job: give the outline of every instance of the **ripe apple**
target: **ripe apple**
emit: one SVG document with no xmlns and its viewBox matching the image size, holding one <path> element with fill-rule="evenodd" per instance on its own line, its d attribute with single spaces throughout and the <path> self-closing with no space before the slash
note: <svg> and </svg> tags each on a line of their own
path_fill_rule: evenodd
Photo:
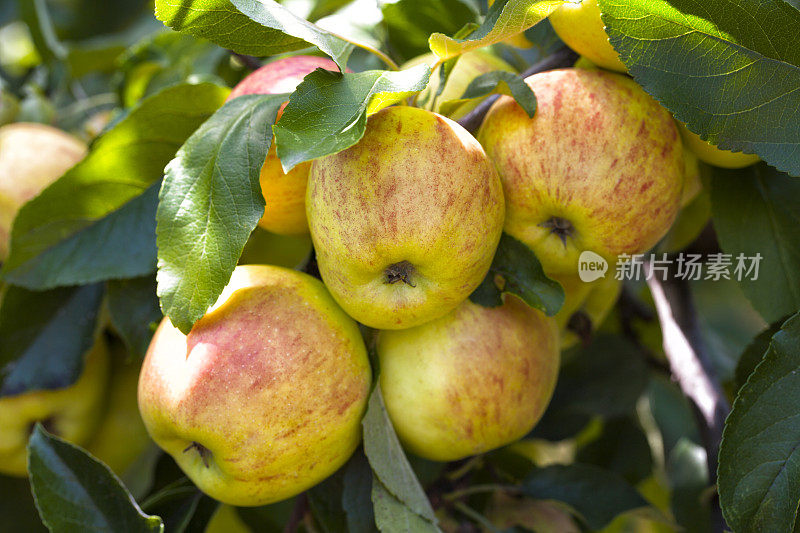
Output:
<svg viewBox="0 0 800 533">
<path fill-rule="evenodd" d="M 15 123 L 0 127 L 0 263 L 7 258 L 12 223 L 21 206 L 37 195 L 50 184 L 55 181 L 85 156 L 87 148 L 83 142 L 56 128 L 42 124 L 26 123 Z"/>
<path fill-rule="evenodd" d="M 264 505 L 293 496 L 323 480 L 345 463 L 360 442 L 360 420 L 365 408 L 371 381 L 371 372 L 364 343 L 356 323 L 337 306 L 321 282 L 303 273 L 275 266 L 249 265 L 236 267 L 227 287 L 205 316 L 196 323 L 187 337 L 165 318 L 157 330 L 146 355 L 139 380 L 138 396 L 140 413 L 153 440 L 170 455 L 202 491 L 225 503 L 238 506 Z"/>
<path fill-rule="evenodd" d="M 635 254 L 648 250 L 667 232 L 678 211 L 683 186 L 684 162 L 680 138 L 671 115 L 628 77 L 605 71 L 570 68 L 536 74 L 526 79 L 537 95 L 538 107 L 532 120 L 512 98 L 503 95 L 490 109 L 479 131 L 478 138 L 495 164 L 503 184 L 507 208 L 505 231 L 527 245 L 535 252 L 547 274 L 576 274 L 579 254 L 586 249 L 595 252 L 614 265 L 619 254 Z"/>
<path fill-rule="evenodd" d="M 445 315 L 465 299 L 481 282 L 487 273 L 502 232 L 504 205 L 501 184 L 491 163 L 477 141 L 460 125 L 435 113 L 412 107 L 399 106 L 386 108 L 369 118 L 364 138 L 344 151 L 313 161 L 307 193 L 307 215 L 321 275 L 335 299 L 349 315 L 371 328 L 394 329 L 411 327 Z"/>
<path fill-rule="evenodd" d="M 425 90 L 419 94 L 418 101 L 425 102 L 424 108 L 436 112 L 441 112 L 440 107 L 442 103 L 460 98 L 473 80 L 483 74 L 499 70 L 511 72 L 516 72 L 513 67 L 498 57 L 481 49 L 468 52 L 460 56 L 449 76 L 446 84 L 439 97 L 435 96 L 440 84 L 440 79 L 438 71 L 433 73 Z M 447 116 L 454 120 L 458 120 L 476 107 L 484 99 L 476 98 L 463 103 L 449 112 Z M 406 69 L 421 64 L 434 65 L 438 59 L 433 53 L 419 56 L 407 62 L 402 68 Z"/>
<path fill-rule="evenodd" d="M 280 235 L 266 231 L 257 226 L 250 236 L 239 259 L 239 264 L 267 264 L 294 268 L 301 264 L 310 254 L 312 247 L 310 236 L 306 234 L 302 235 Z"/>
<path fill-rule="evenodd" d="M 84 368 L 78 380 L 70 386 L 62 389 L 32 391 L 0 398 L 0 473 L 23 477 L 27 475 L 27 446 L 29 435 L 36 422 L 40 422 L 50 432 L 78 445 L 83 445 L 90 439 L 102 417 L 103 402 L 107 386 L 109 369 L 109 356 L 105 340 L 101 337 L 86 354 Z"/>
<path fill-rule="evenodd" d="M 684 143 L 701 161 L 714 166 L 731 169 L 743 168 L 751 165 L 759 161 L 759 157 L 754 154 L 749 154 L 741 152 L 734 152 L 721 149 L 709 142 L 705 141 L 698 135 L 689 130 L 683 123 L 677 122 Z"/>
<path fill-rule="evenodd" d="M 265 212 L 259 223 L 262 228 L 274 233 L 284 235 L 308 234 L 304 200 L 310 163 L 301 163 L 287 173 L 283 172 L 280 161 L 276 153 L 276 146 L 273 141 L 260 173 L 260 183 L 266 203 Z M 269 63 L 250 74 L 234 87 L 228 100 L 247 94 L 276 94 L 293 92 L 306 75 L 318 68 L 336 71 L 340 70 L 331 59 L 312 56 L 292 56 Z"/>
<path fill-rule="evenodd" d="M 680 205 L 683 208 L 693 201 L 703 189 L 700 167 L 698 158 L 692 150 L 684 143 L 683 153 L 684 159 L 684 182 Z"/>
<path fill-rule="evenodd" d="M 563 286 L 565 293 L 565 302 L 560 311 L 554 317 L 559 325 L 562 350 L 569 348 L 581 340 L 574 330 L 586 328 L 585 334 L 590 334 L 597 330 L 616 303 L 622 288 L 622 283 L 614 277 L 613 271 L 591 282 L 584 282 L 575 274 L 571 275 L 551 276 Z"/>
<path fill-rule="evenodd" d="M 587 58 L 595 64 L 606 69 L 622 72 L 627 70 L 609 41 L 601 18 L 600 9 L 596 0 L 573 0 L 565 2 L 549 16 L 552 27 L 561 39 L 576 52 Z"/>
<path fill-rule="evenodd" d="M 239 516 L 235 507 L 225 504 L 221 504 L 218 508 L 207 525 L 204 533 L 252 533 L 251 529 Z"/>
<path fill-rule="evenodd" d="M 136 460 L 152 443 L 139 413 L 137 399 L 137 390 L 140 366 L 137 362 L 125 362 L 124 350 L 115 350 L 112 344 L 112 370 L 104 405 L 105 411 L 100 421 L 98 429 L 84 447 L 88 451 L 107 465 L 118 475 L 123 475 Z"/>
<path fill-rule="evenodd" d="M 558 328 L 555 320 L 532 308 L 514 296 L 508 295 L 502 307 L 488 308 L 466 301 L 446 316 L 415 328 L 381 331 L 376 342 L 380 363 L 380 383 L 387 411 L 401 441 L 408 450 L 421 457 L 438 461 L 452 461 L 491 450 L 518 440 L 530 431 L 543 414 L 554 389 L 559 366 Z"/>
</svg>

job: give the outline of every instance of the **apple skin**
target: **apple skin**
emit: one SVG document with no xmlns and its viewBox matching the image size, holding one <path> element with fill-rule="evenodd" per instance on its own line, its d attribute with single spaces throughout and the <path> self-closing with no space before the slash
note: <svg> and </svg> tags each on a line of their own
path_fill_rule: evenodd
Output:
<svg viewBox="0 0 800 533">
<path fill-rule="evenodd" d="M 276 153 L 276 143 L 272 142 L 267 156 L 260 172 L 260 182 L 266 205 L 264 214 L 258 224 L 265 230 L 282 235 L 299 235 L 308 233 L 304 201 L 310 162 L 301 163 L 285 174 Z M 337 65 L 330 59 L 312 56 L 292 56 L 269 63 L 245 77 L 230 93 L 228 100 L 247 94 L 276 94 L 293 92 L 306 75 L 318 68 L 335 71 L 339 71 Z"/>
<path fill-rule="evenodd" d="M 571 68 L 535 74 L 525 80 L 537 94 L 538 108 L 532 120 L 512 98 L 503 95 L 490 109 L 478 133 L 478 138 L 495 164 L 503 184 L 507 208 L 505 231 L 527 245 L 535 252 L 547 274 L 576 274 L 580 252 L 590 249 L 615 265 L 618 255 L 641 253 L 651 248 L 667 232 L 679 209 L 685 171 L 682 147 L 677 129 L 670 114 L 628 77 L 606 71 Z"/>
<path fill-rule="evenodd" d="M 473 80 L 483 74 L 495 71 L 517 72 L 514 68 L 502 59 L 485 50 L 480 49 L 468 52 L 460 56 L 448 78 L 446 85 L 439 96 L 434 100 L 434 96 L 438 90 L 440 82 L 438 71 L 433 72 L 427 87 L 419 96 L 419 101 L 423 101 L 427 98 L 424 108 L 436 112 L 440 112 L 440 104 L 447 101 L 459 99 Z M 484 98 L 475 98 L 460 105 L 445 116 L 454 120 L 458 120 L 474 109 Z M 433 65 L 439 60 L 433 53 L 419 56 L 405 63 L 401 68 L 405 69 L 422 64 Z"/>
<path fill-rule="evenodd" d="M 32 391 L 13 396 L 0 397 L 0 474 L 23 477 L 27 475 L 27 444 L 31 429 L 36 422 L 42 422 L 48 431 L 77 445 L 83 445 L 90 439 L 102 417 L 104 400 L 107 387 L 109 370 L 109 355 L 105 340 L 101 336 L 86 354 L 84 368 L 76 383 L 61 389 Z"/>
<path fill-rule="evenodd" d="M 532 308 L 514 296 L 507 295 L 502 306 L 488 308 L 466 301 L 445 317 L 411 329 L 381 331 L 376 342 L 380 363 L 380 383 L 387 411 L 403 445 L 417 456 L 437 461 L 452 461 L 491 450 L 518 440 L 530 431 L 542 415 L 554 390 L 559 366 L 558 329 L 555 320 Z"/>
<path fill-rule="evenodd" d="M 218 500 L 236 506 L 263 505 L 291 497 L 320 482 L 344 464 L 360 442 L 360 424 L 370 388 L 371 372 L 363 339 L 355 322 L 342 312 L 319 281 L 303 273 L 275 266 L 249 265 L 237 267 L 217 302 L 186 337 L 165 318 L 156 332 L 143 363 L 138 390 L 139 410 L 149 433 L 203 492 Z"/>
<path fill-rule="evenodd" d="M 593 63 L 603 68 L 625 73 L 627 69 L 620 59 L 618 54 L 611 45 L 605 30 L 597 0 L 583 0 L 579 2 L 565 2 L 549 16 L 552 27 L 561 39 L 574 51 L 587 58 Z"/>
<path fill-rule="evenodd" d="M 0 263 L 7 258 L 12 223 L 22 205 L 37 195 L 44 189 L 59 178 L 86 155 L 87 147 L 83 142 L 56 128 L 42 124 L 28 123 L 15 123 L 0 127 Z"/>
<path fill-rule="evenodd" d="M 465 299 L 481 282 L 488 271 L 502 232 L 504 209 L 502 187 L 493 166 L 477 141 L 460 125 L 440 115 L 417 108 L 400 106 L 386 108 L 369 118 L 364 137 L 355 145 L 343 151 L 314 161 L 309 177 L 306 205 L 311 234 L 321 275 L 335 299 L 349 315 L 366 325 L 378 329 L 399 329 L 415 326 L 445 315 Z M 404 280 L 392 275 L 391 271 L 403 272 Z"/>
<path fill-rule="evenodd" d="M 689 130 L 683 123 L 677 122 L 684 143 L 701 161 L 714 166 L 730 169 L 737 169 L 746 167 L 756 163 L 761 159 L 755 154 L 748 154 L 741 152 L 734 152 L 721 149 L 709 142 L 705 141 L 698 135 Z"/>
<path fill-rule="evenodd" d="M 125 362 L 123 358 L 127 355 L 124 350 L 115 352 L 112 344 L 112 370 L 104 405 L 105 410 L 96 432 L 84 447 L 88 451 L 107 465 L 117 474 L 121 476 L 133 465 L 136 460 L 152 443 L 138 410 L 137 391 L 140 366 L 137 362 Z"/>
</svg>

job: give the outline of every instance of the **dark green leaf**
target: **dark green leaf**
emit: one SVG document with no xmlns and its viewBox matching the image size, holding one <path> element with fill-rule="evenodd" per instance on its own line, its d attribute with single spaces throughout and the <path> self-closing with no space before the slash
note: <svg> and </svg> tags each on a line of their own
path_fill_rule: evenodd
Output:
<svg viewBox="0 0 800 533">
<path fill-rule="evenodd" d="M 272 0 L 230 0 L 235 8 L 255 22 L 266 28 L 271 28 L 289 36 L 297 38 L 317 47 L 335 61 L 343 73 L 346 69 L 348 59 L 353 49 L 353 45 L 344 39 L 305 20 L 295 15 L 287 8 Z"/>
<path fill-rule="evenodd" d="M 639 424 L 631 417 L 621 417 L 606 421 L 599 437 L 578 450 L 576 461 L 593 465 L 617 472 L 627 481 L 632 484 L 636 484 L 651 474 L 653 464 L 651 452 L 648 440 Z"/>
<path fill-rule="evenodd" d="M 710 508 L 708 469 L 707 456 L 704 448 L 693 442 L 686 439 L 680 439 L 666 458 L 666 471 L 671 491 L 670 506 L 678 524 L 685 528 L 688 533 L 712 531 Z"/>
<path fill-rule="evenodd" d="M 347 532 L 352 533 L 372 533 L 376 530 L 375 521 L 371 498 L 373 474 L 368 461 L 360 448 L 353 456 L 345 467 L 342 496 L 342 506 L 346 514 Z"/>
<path fill-rule="evenodd" d="M 416 477 L 405 455 L 387 414 L 379 384 L 372 392 L 366 413 L 362 423 L 364 430 L 364 451 L 379 482 L 373 482 L 373 504 L 377 494 L 385 505 L 383 510 L 390 514 L 394 506 L 381 495 L 387 490 L 400 505 L 408 508 L 426 522 L 435 523 L 436 519 L 433 510 L 423 489 Z M 382 529 L 378 511 L 376 506 L 376 519 L 378 526 Z"/>
<path fill-rule="evenodd" d="M 428 39 L 432 33 L 441 33 L 447 35 L 453 35 L 466 24 L 477 21 L 477 13 L 469 2 L 462 0 L 400 0 L 395 2 L 383 2 L 381 6 L 383 14 L 383 22 L 386 28 L 389 46 L 407 60 L 429 52 Z"/>
<path fill-rule="evenodd" d="M 777 533 L 792 531 L 800 496 L 800 416 L 798 409 L 800 402 L 800 315 L 795 315 L 784 324 L 779 332 L 773 336 L 768 352 L 739 392 L 725 426 L 719 457 L 718 481 L 721 506 L 728 525 L 735 531 L 768 531 Z"/>
<path fill-rule="evenodd" d="M 556 500 L 564 503 L 573 509 L 587 524 L 593 530 L 599 530 L 609 523 L 619 514 L 646 506 L 647 502 L 636 490 L 617 474 L 594 466 L 578 464 L 556 465 L 534 470 L 524 480 L 521 487 L 523 494 L 536 499 Z"/>
<path fill-rule="evenodd" d="M 285 524 L 290 520 L 296 504 L 296 498 L 290 498 L 290 499 L 264 506 L 254 507 L 238 508 L 237 512 L 239 516 L 254 532 L 263 533 L 283 533 L 285 528 Z"/>
<path fill-rule="evenodd" d="M 451 107 L 457 106 L 470 99 L 482 97 L 492 93 L 505 94 L 513 97 L 529 116 L 533 117 L 536 110 L 537 102 L 534 93 L 521 76 L 512 72 L 502 71 L 493 71 L 479 76 L 471 82 L 460 99 L 441 104 L 440 111 L 447 116 Z"/>
<path fill-rule="evenodd" d="M 188 33 L 194 36 L 210 40 L 220 46 L 242 54 L 263 57 L 305 48 L 309 45 L 303 39 L 292 36 L 278 30 L 263 26 L 238 10 L 229 0 L 155 0 L 155 16 L 174 30 Z"/>
<path fill-rule="evenodd" d="M 154 332 L 155 328 L 162 317 L 156 294 L 156 283 L 154 276 L 107 282 L 108 308 L 111 321 L 115 329 L 123 339 L 128 350 L 137 357 L 143 358 Z"/>
<path fill-rule="evenodd" d="M 0 475 L 0 516 L 3 516 L 3 527 L 5 531 L 14 532 L 37 533 L 47 533 L 47 528 L 43 525 L 36 509 L 30 488 L 29 480 L 25 478 L 19 478 Z"/>
<path fill-rule="evenodd" d="M 744 385 L 749 377 L 764 357 L 769 347 L 772 336 L 779 331 L 786 320 L 786 318 L 776 322 L 758 334 L 751 342 L 740 356 L 736 369 L 735 378 L 737 391 Z"/>
<path fill-rule="evenodd" d="M 158 293 L 163 311 L 182 332 L 188 333 L 192 326 L 216 300 L 230 278 L 249 236 L 263 214 L 265 203 L 260 186 L 259 175 L 271 143 L 270 128 L 286 95 L 246 95 L 230 101 L 192 135 L 169 164 L 160 194 L 157 214 L 158 272 Z"/>
<path fill-rule="evenodd" d="M 793 175 L 800 176 L 800 61 L 800 47 L 796 46 L 800 13 L 782 0 L 718 0 L 712 3 L 693 0 L 640 0 L 625 2 L 600 0 L 599 4 L 610 40 L 633 77 L 692 130 L 724 149 L 756 153 L 767 162 Z"/>
<path fill-rule="evenodd" d="M 524 244 L 507 234 L 503 233 L 488 274 L 481 284 L 470 296 L 470 301 L 488 307 L 495 307 L 502 304 L 501 294 L 505 292 L 517 295 L 529 305 L 544 312 L 549 316 L 553 316 L 561 309 L 565 297 L 563 289 L 559 283 L 547 277 L 534 253 Z"/>
<path fill-rule="evenodd" d="M 346 516 L 343 506 L 344 470 L 340 469 L 333 475 L 307 491 L 308 499 L 312 514 L 323 533 L 344 533 L 348 532 Z"/>
<path fill-rule="evenodd" d="M 429 80 L 430 70 L 427 65 L 420 65 L 407 70 L 396 72 L 376 70 L 354 73 L 335 73 L 319 69 L 307 76 L 292 95 L 283 115 L 273 129 L 276 137 L 277 151 L 286 172 L 299 163 L 341 151 L 355 144 L 364 134 L 368 115 L 424 89 Z"/>
<path fill-rule="evenodd" d="M 148 498 L 142 506 L 146 512 L 160 516 L 163 520 L 165 531 L 172 533 L 204 533 L 207 525 L 218 508 L 219 503 L 199 491 L 188 479 L 184 477 L 169 485 Z"/>
<path fill-rule="evenodd" d="M 712 182 L 712 207 L 714 224 L 722 249 L 732 256 L 731 278 L 738 280 L 743 291 L 755 308 L 767 322 L 773 322 L 800 309 L 800 182 L 762 163 L 737 171 L 717 169 Z M 752 280 L 753 274 L 745 270 L 739 281 L 734 271 L 740 255 L 745 259 L 744 263 L 747 268 L 752 264 L 751 258 L 761 256 L 757 278 Z"/>
<path fill-rule="evenodd" d="M 33 493 L 42 519 L 51 531 L 62 533 L 76 533 L 122 531 L 131 533 L 163 532 L 164 528 L 160 517 L 145 515 L 111 470 L 79 448 L 46 432 L 37 424 L 29 442 L 29 470 Z"/>
<path fill-rule="evenodd" d="M 665 455 L 669 455 L 673 449 L 680 440 L 687 440 L 697 444 L 702 442 L 700 436 L 693 407 L 676 384 L 663 376 L 653 376 L 650 381 L 647 393 L 651 412 L 661 434 Z"/>
<path fill-rule="evenodd" d="M 222 104 L 229 90 L 212 84 L 175 86 L 147 99 L 98 140 L 87 157 L 20 210 L 13 227 L 10 255 L 2 270 L 5 279 L 32 288 L 42 289 L 65 284 L 80 284 L 102 280 L 141 276 L 153 271 L 153 238 L 147 227 L 152 227 L 155 188 L 166 164 L 192 132 Z"/>
<path fill-rule="evenodd" d="M 394 496 L 381 482 L 377 476 L 373 476 L 372 487 L 372 499 L 376 523 L 379 530 L 384 533 L 434 533 L 440 531 L 438 527 L 415 512 Z"/>
<path fill-rule="evenodd" d="M 82 372 L 84 355 L 94 344 L 100 307 L 103 295 L 103 285 L 97 284 L 79 287 L 58 289 L 46 292 L 32 292 L 22 288 L 10 287 L 6 290 L 0 310 L 0 366 L 2 366 L 0 396 L 14 395 L 33 390 L 64 388 L 74 383 Z"/>
</svg>

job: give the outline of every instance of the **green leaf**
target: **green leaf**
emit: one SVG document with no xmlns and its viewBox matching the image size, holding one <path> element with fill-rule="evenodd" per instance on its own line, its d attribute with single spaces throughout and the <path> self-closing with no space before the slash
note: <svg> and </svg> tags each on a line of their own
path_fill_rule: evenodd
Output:
<svg viewBox="0 0 800 533">
<path fill-rule="evenodd" d="M 762 331 L 754 338 L 741 355 L 738 362 L 735 373 L 735 384 L 738 391 L 746 382 L 757 366 L 763 359 L 769 347 L 772 337 L 780 330 L 782 325 L 789 317 L 777 321 L 767 328 Z"/>
<path fill-rule="evenodd" d="M 12 286 L 6 290 L 0 310 L 0 360 L 2 384 L 0 388 L 0 397 L 20 394 L 28 391 L 64 388 L 74 383 L 82 372 L 84 355 L 92 346 L 96 340 L 97 324 L 103 293 L 102 283 L 78 287 L 63 288 L 45 292 L 32 292 L 22 288 Z"/>
<path fill-rule="evenodd" d="M 529 305 L 544 312 L 549 316 L 553 316 L 561 309 L 565 297 L 563 289 L 559 283 L 547 277 L 534 253 L 524 244 L 507 234 L 503 233 L 488 274 L 481 284 L 469 297 L 472 302 L 488 307 L 495 307 L 503 304 L 501 294 L 505 292 L 517 295 Z"/>
<path fill-rule="evenodd" d="M 564 0 L 499 0 L 493 3 L 483 23 L 465 39 L 457 39 L 449 37 L 441 33 L 435 33 L 429 37 L 429 47 L 439 58 L 444 60 L 454 57 L 470 50 L 484 47 L 501 41 L 526 30 L 546 18 L 562 4 Z"/>
<path fill-rule="evenodd" d="M 556 465 L 538 469 L 530 473 L 522 483 L 521 490 L 524 495 L 537 499 L 556 500 L 564 503 L 574 510 L 592 530 L 600 530 L 609 523 L 618 515 L 628 511 L 648 506 L 647 501 L 630 485 L 616 473 L 593 466 L 575 463 L 570 465 Z"/>
<path fill-rule="evenodd" d="M 34 503 L 28 479 L 5 476 L 0 476 L 0 516 L 3 516 L 3 526 L 6 531 L 32 533 L 48 533 L 47 529 L 42 523 Z"/>
<path fill-rule="evenodd" d="M 353 49 L 353 45 L 346 40 L 295 15 L 287 8 L 272 0 L 231 0 L 235 8 L 255 22 L 266 28 L 270 28 L 279 31 L 284 34 L 297 38 L 317 47 L 335 61 L 343 73 L 346 69 L 348 59 Z"/>
<path fill-rule="evenodd" d="M 705 449 L 701 446 L 687 439 L 680 439 L 668 455 L 666 463 L 666 471 L 671 491 L 670 506 L 677 523 L 688 532 L 712 531 L 709 494 L 709 482 L 707 456 Z"/>
<path fill-rule="evenodd" d="M 383 485 L 378 477 L 374 475 L 372 485 L 372 499 L 376 523 L 380 531 L 384 533 L 432 533 L 440 531 L 437 526 L 419 515 L 398 499 Z"/>
<path fill-rule="evenodd" d="M 768 531 L 776 533 L 792 531 L 800 498 L 800 395 L 800 315 L 795 315 L 784 324 L 779 332 L 773 336 L 768 351 L 738 395 L 726 423 L 719 455 L 718 481 L 721 507 L 728 524 L 733 531 Z"/>
<path fill-rule="evenodd" d="M 610 41 L 635 79 L 693 131 L 724 149 L 755 153 L 772 165 L 795 176 L 800 176 L 800 72 L 800 47 L 796 46 L 800 17 L 800 12 L 782 0 L 718 0 L 714 2 L 699 2 L 695 0 L 640 0 L 632 1 L 600 0 L 599 4 Z"/>
<path fill-rule="evenodd" d="M 640 425 L 630 415 L 609 420 L 604 423 L 601 434 L 579 450 L 576 457 L 577 462 L 590 464 L 617 472 L 627 481 L 632 484 L 638 483 L 651 474 L 653 465 L 652 456 L 649 443 Z"/>
<path fill-rule="evenodd" d="M 265 205 L 259 181 L 260 170 L 266 158 L 271 142 L 270 128 L 286 95 L 246 95 L 230 101 L 190 137 L 167 168 L 157 213 L 158 275 L 158 293 L 163 311 L 182 332 L 188 333 L 193 325 L 216 300 L 229 280 L 249 236 L 263 214 Z"/>
<path fill-rule="evenodd" d="M 345 467 L 342 495 L 342 506 L 346 515 L 347 529 L 348 533 L 371 533 L 376 530 L 374 513 L 371 501 L 373 474 L 368 461 L 362 450 L 358 449 Z"/>
<path fill-rule="evenodd" d="M 453 35 L 465 25 L 477 21 L 478 14 L 470 3 L 464 0 L 400 0 L 395 2 L 383 2 L 381 6 L 383 17 L 383 23 L 386 28 L 389 45 L 392 50 L 396 50 L 406 60 L 429 52 L 428 39 L 432 33 L 441 33 L 447 35 Z"/>
<path fill-rule="evenodd" d="M 345 512 L 343 506 L 342 499 L 344 483 L 343 478 L 343 468 L 307 491 L 308 502 L 313 516 L 323 533 L 344 533 L 348 532 Z"/>
<path fill-rule="evenodd" d="M 221 105 L 228 92 L 225 88 L 209 84 L 175 86 L 144 101 L 96 142 L 88 156 L 21 209 L 13 225 L 10 255 L 1 272 L 7 281 L 30 288 L 44 289 L 62 285 L 81 284 L 104 280 L 141 276 L 153 271 L 154 234 L 152 228 L 157 183 L 163 174 L 164 167 L 191 133 Z"/>
<path fill-rule="evenodd" d="M 162 317 L 156 294 L 156 284 L 154 275 L 124 280 L 107 282 L 107 302 L 111 323 L 123 340 L 129 352 L 138 357 L 143 358 L 159 321 Z"/>
<path fill-rule="evenodd" d="M 761 257 L 757 279 L 753 280 L 751 275 L 738 280 L 742 290 L 755 308 L 767 322 L 771 323 L 800 309 L 800 182 L 762 163 L 737 171 L 717 169 L 713 177 L 711 194 L 714 225 L 722 249 L 733 256 L 732 276 L 737 257 L 742 254 L 744 258 Z"/>
<path fill-rule="evenodd" d="M 387 491 L 402 505 L 407 507 L 422 519 L 431 524 L 436 524 L 436 517 L 425 493 L 407 459 L 389 419 L 382 396 L 380 385 L 377 385 L 371 395 L 366 413 L 362 422 L 364 430 L 364 450 L 378 482 L 373 482 L 373 504 L 377 496 Z M 394 508 L 391 502 L 381 497 L 386 513 L 390 514 Z M 380 518 L 377 506 L 375 511 L 376 521 Z M 384 530 L 378 522 L 379 528 Z"/>
<path fill-rule="evenodd" d="M 155 0 L 155 16 L 174 30 L 188 33 L 194 36 L 210 40 L 220 46 L 241 54 L 263 57 L 305 48 L 309 45 L 304 40 L 275 29 L 263 26 L 238 10 L 230 0 Z"/>
<path fill-rule="evenodd" d="M 181 478 L 150 496 L 144 503 L 142 507 L 146 512 L 160 516 L 164 524 L 165 531 L 172 533 L 204 533 L 208 524 L 220 504 L 197 489 L 185 476 Z"/>
<path fill-rule="evenodd" d="M 531 118 L 535 115 L 537 103 L 535 94 L 520 75 L 506 71 L 493 71 L 479 76 L 471 82 L 460 99 L 443 102 L 440 106 L 440 113 L 446 115 L 469 99 L 478 98 L 494 93 L 512 96 Z"/>
<path fill-rule="evenodd" d="M 273 128 L 276 138 L 277 152 L 285 172 L 300 163 L 341 151 L 357 143 L 363 135 L 366 127 L 367 116 L 424 89 L 430 77 L 430 69 L 426 64 L 397 72 L 375 70 L 356 73 L 335 73 L 319 69 L 307 76 L 292 95 L 282 117 Z"/>
<path fill-rule="evenodd" d="M 62 533 L 77 533 L 119 531 L 134 533 L 163 532 L 164 527 L 160 518 L 144 514 L 113 472 L 106 466 L 79 448 L 46 432 L 37 423 L 29 442 L 29 472 L 36 505 L 45 524 L 50 530 Z"/>
<path fill-rule="evenodd" d="M 665 455 L 669 455 L 675 446 L 683 439 L 699 445 L 702 441 L 699 432 L 693 407 L 677 385 L 665 376 L 655 375 L 651 377 L 647 392 L 650 410 L 660 432 Z"/>
</svg>

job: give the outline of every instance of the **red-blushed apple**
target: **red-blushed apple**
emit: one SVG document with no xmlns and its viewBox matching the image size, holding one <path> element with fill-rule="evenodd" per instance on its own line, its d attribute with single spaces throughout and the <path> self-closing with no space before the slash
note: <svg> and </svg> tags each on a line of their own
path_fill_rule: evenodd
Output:
<svg viewBox="0 0 800 533">
<path fill-rule="evenodd" d="M 518 440 L 530 431 L 543 414 L 553 392 L 559 367 L 559 343 L 557 322 L 511 295 L 506 295 L 503 305 L 493 308 L 483 307 L 468 300 L 442 318 L 411 329 L 380 331 L 377 342 L 377 351 L 380 362 L 380 383 L 387 411 L 400 440 L 407 449 L 421 457 L 438 461 L 452 461 L 491 450 Z"/>
<path fill-rule="evenodd" d="M 321 275 L 332 294 L 346 312 L 364 324 L 379 329 L 397 329 L 415 326 L 442 316 L 456 307 L 481 283 L 489 268 L 502 232 L 504 205 L 501 184 L 494 169 L 480 145 L 462 126 L 440 115 L 418 108 L 399 106 L 384 109 L 369 118 L 364 136 L 357 144 L 343 151 L 314 161 L 310 172 L 306 203 L 309 223 Z"/>
<path fill-rule="evenodd" d="M 619 255 L 641 253 L 651 248 L 668 231 L 679 209 L 685 173 L 683 149 L 677 129 L 670 114 L 628 77 L 605 71 L 574 69 L 551 70 L 525 79 L 536 95 L 538 106 L 533 119 L 510 97 L 502 96 L 490 109 L 477 135 L 501 176 L 507 207 L 505 231 L 532 248 L 547 274 L 574 274 L 578 272 L 578 256 L 587 249 L 598 254 L 614 265 Z"/>
<path fill-rule="evenodd" d="M 141 415 L 153 440 L 170 455 L 201 490 L 220 501 L 237 506 L 262 505 L 294 496 L 325 479 L 345 463 L 360 442 L 360 423 L 370 389 L 371 372 L 363 339 L 356 323 L 339 308 L 321 282 L 304 273 L 275 266 L 249 265 L 236 267 L 227 287 L 204 317 L 195 324 L 187 337 L 165 318 L 157 330 L 146 355 L 139 380 L 138 398 Z"/>
<path fill-rule="evenodd" d="M 42 124 L 26 123 L 13 123 L 0 128 L 0 262 L 6 259 L 9 249 L 9 242 L 12 223 L 22 205 L 37 195 L 49 185 L 60 177 L 86 155 L 87 147 L 82 141 L 56 128 Z"/>
<path fill-rule="evenodd" d="M 260 173 L 260 182 L 266 205 L 264 214 L 258 223 L 262 228 L 276 234 L 286 235 L 307 234 L 308 230 L 305 211 L 305 194 L 310 162 L 301 163 L 285 174 L 276 152 L 274 139 Z M 246 94 L 271 94 L 292 93 L 304 77 L 318 68 L 335 71 L 339 70 L 334 62 L 326 58 L 311 56 L 291 56 L 267 64 L 245 77 L 230 93 L 229 100 Z"/>
</svg>

